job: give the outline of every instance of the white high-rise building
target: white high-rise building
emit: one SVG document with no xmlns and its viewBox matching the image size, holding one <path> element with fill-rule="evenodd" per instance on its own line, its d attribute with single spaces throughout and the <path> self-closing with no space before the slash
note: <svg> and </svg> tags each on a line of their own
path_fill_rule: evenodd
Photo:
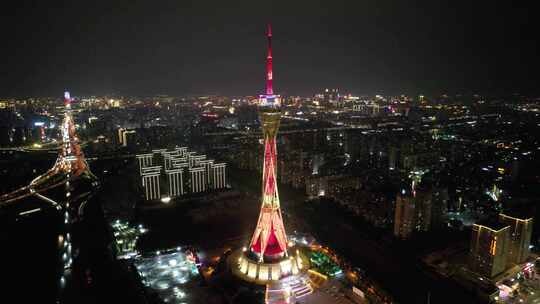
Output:
<svg viewBox="0 0 540 304">
<path fill-rule="evenodd" d="M 139 165 L 139 169 L 140 173 L 142 173 L 142 169 L 148 167 L 153 166 L 153 154 L 151 153 L 147 153 L 149 154 L 141 154 L 136 156 L 138 160 Z"/>
<path fill-rule="evenodd" d="M 143 185 L 144 190 L 145 188 L 145 194 L 146 200 L 153 200 L 160 199 L 161 197 L 160 182 L 161 166 L 153 166 L 151 167 L 142 168 L 141 174 Z"/>
<path fill-rule="evenodd" d="M 184 169 L 182 168 L 178 168 L 176 169 L 172 169 L 166 170 L 167 178 L 169 189 L 169 196 L 171 197 L 175 197 L 183 195 L 185 192 L 184 193 L 183 177 L 183 173 Z"/>
<path fill-rule="evenodd" d="M 122 146 L 127 147 L 128 145 L 128 141 L 131 142 L 135 139 L 132 138 L 130 139 L 128 138 L 133 137 L 129 135 L 136 134 L 136 131 L 134 130 L 124 130 L 122 133 Z M 133 145 L 133 144 L 134 143 L 130 144 Z"/>
<path fill-rule="evenodd" d="M 166 176 L 168 194 L 171 198 L 181 196 L 188 193 L 198 193 L 206 191 L 210 189 L 214 190 L 226 188 L 226 163 L 214 163 L 214 160 L 207 159 L 205 155 L 197 155 L 196 152 L 190 151 L 185 147 L 178 147 L 173 150 L 160 149 L 156 149 L 149 153 L 137 155 L 139 170 L 147 200 L 161 199 L 160 180 L 161 173 Z"/>
<path fill-rule="evenodd" d="M 190 175 L 191 176 L 190 180 L 191 190 L 192 193 L 197 193 L 201 192 L 206 191 L 206 176 L 205 172 L 206 172 L 204 167 L 194 167 L 189 169 Z"/>
<path fill-rule="evenodd" d="M 201 160 L 197 162 L 198 167 L 199 166 L 201 166 L 205 168 L 205 172 L 206 178 L 205 183 L 210 187 L 212 183 L 213 171 L 213 166 L 214 160 Z"/>
<path fill-rule="evenodd" d="M 213 175 L 212 184 L 211 184 L 213 189 L 222 189 L 226 187 L 226 164 L 224 163 L 220 163 L 216 164 L 212 164 L 212 173 Z"/>
</svg>

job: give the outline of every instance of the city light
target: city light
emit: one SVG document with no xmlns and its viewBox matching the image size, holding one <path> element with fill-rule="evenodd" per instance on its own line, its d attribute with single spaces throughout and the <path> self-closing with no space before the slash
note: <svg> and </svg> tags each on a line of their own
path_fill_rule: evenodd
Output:
<svg viewBox="0 0 540 304">
<path fill-rule="evenodd" d="M 117 4 L 89 9 L 76 3 L 57 12 L 46 7 L 7 9 L 5 46 L 0 111 L 0 146 L 1 164 L 0 223 L 6 254 L 4 276 L 24 287 L 22 293 L 3 285 L 0 302 L 58 302 L 112 301 L 111 294 L 96 292 L 110 287 L 124 300 L 136 298 L 142 302 L 195 303 L 263 301 L 267 304 L 298 303 L 540 303 L 540 265 L 537 224 L 540 144 L 540 102 L 538 41 L 536 10 L 526 7 L 452 3 L 452 10 L 441 4 L 376 6 L 376 18 L 365 18 L 374 8 L 363 2 L 310 4 L 298 10 L 293 3 L 276 12 L 243 5 L 228 10 L 226 2 L 183 7 L 176 3 L 165 6 L 149 3 L 126 9 Z M 43 97 L 51 88 L 79 87 L 73 98 L 68 90 Z M 152 20 L 142 29 L 129 27 L 133 20 Z M 34 286 L 52 284 L 46 293 L 33 292 Z M 276 27 L 251 21 L 275 18 Z M 75 43 L 56 43 L 54 36 L 71 42 L 76 32 Z M 43 299 L 32 301 L 25 298 L 34 294 Z M 84 13 L 90 18 L 70 18 Z M 107 46 L 97 53 L 93 46 Z M 114 286 L 101 286 L 114 279 Z"/>
</svg>

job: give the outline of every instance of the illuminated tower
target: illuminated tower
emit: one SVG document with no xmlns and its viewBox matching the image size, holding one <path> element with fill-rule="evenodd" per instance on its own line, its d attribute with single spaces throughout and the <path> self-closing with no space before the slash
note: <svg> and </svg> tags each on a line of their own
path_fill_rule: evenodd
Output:
<svg viewBox="0 0 540 304">
<path fill-rule="evenodd" d="M 67 110 L 71 109 L 71 99 L 70 94 L 67 90 L 65 93 L 64 91 L 64 105 Z"/>
<path fill-rule="evenodd" d="M 279 128 L 281 114 L 279 96 L 273 95 L 272 78 L 272 67 L 271 28 L 269 24 L 267 33 L 268 41 L 267 72 L 266 87 L 266 94 L 260 96 L 259 115 L 264 138 L 264 159 L 262 179 L 262 199 L 260 213 L 256 228 L 250 243 L 250 250 L 256 254 L 262 262 L 265 257 L 278 257 L 287 255 L 287 238 L 282 219 L 276 178 L 277 168 L 276 136 Z"/>
<path fill-rule="evenodd" d="M 281 118 L 280 95 L 274 95 L 272 84 L 273 77 L 272 72 L 272 66 L 271 29 L 269 24 L 267 33 L 268 43 L 268 50 L 266 70 L 266 94 L 259 96 L 259 114 L 264 140 L 264 161 L 262 171 L 262 185 L 261 208 L 256 227 L 248 246 L 243 248 L 230 255 L 228 261 L 237 265 L 233 269 L 234 274 L 244 280 L 258 284 L 266 284 L 272 281 L 278 281 L 291 275 L 296 275 L 307 269 L 307 260 L 303 258 L 299 250 L 292 247 L 288 242 L 282 218 L 277 183 L 277 161 L 276 138 Z M 301 284 L 304 291 L 311 292 L 311 287 L 307 284 Z"/>
</svg>

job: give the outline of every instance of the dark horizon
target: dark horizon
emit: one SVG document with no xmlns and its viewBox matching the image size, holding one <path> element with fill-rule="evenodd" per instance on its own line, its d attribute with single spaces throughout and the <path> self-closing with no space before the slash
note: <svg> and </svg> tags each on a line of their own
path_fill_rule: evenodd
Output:
<svg viewBox="0 0 540 304">
<path fill-rule="evenodd" d="M 0 97 L 38 96 L 60 96 L 66 88 L 76 95 L 192 95 L 215 94 L 236 96 L 261 94 L 264 90 L 265 28 L 269 21 L 273 27 L 275 92 L 284 95 L 311 95 L 325 88 L 339 88 L 342 93 L 365 94 L 415 94 L 436 95 L 473 94 L 490 95 L 520 93 L 526 95 L 540 94 L 537 72 L 540 67 L 538 38 L 533 22 L 533 10 L 513 4 L 485 3 L 427 3 L 413 7 L 407 2 L 394 3 L 369 0 L 360 4 L 308 1 L 267 4 L 240 1 L 235 5 L 212 1 L 189 3 L 170 1 L 157 3 L 123 1 L 114 3 L 18 3 L 12 8 L 4 7 L 5 16 L 0 19 L 0 28 L 4 44 L 1 59 Z"/>
</svg>

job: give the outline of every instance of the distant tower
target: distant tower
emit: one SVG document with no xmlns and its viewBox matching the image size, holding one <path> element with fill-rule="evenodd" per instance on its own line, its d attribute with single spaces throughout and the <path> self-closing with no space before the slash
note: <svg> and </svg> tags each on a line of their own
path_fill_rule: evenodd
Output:
<svg viewBox="0 0 540 304">
<path fill-rule="evenodd" d="M 71 107 L 71 100 L 70 93 L 67 91 L 65 91 L 64 94 L 64 104 L 67 109 L 70 109 Z"/>
</svg>

